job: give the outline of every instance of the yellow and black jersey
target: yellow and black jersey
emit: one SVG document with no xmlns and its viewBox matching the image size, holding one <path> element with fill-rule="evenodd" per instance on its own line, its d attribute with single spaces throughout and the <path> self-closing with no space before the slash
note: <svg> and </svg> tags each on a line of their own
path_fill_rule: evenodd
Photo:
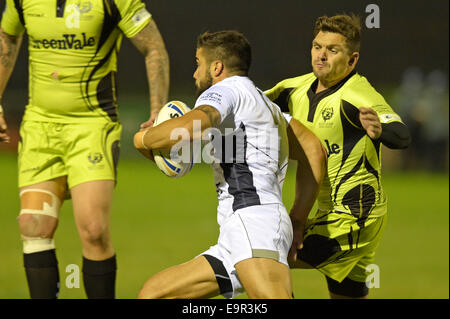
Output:
<svg viewBox="0 0 450 319">
<path fill-rule="evenodd" d="M 29 42 L 29 100 L 23 120 L 69 123 L 95 122 L 102 118 L 108 121 L 118 121 L 116 81 L 117 57 L 123 34 L 128 37 L 133 37 L 149 23 L 151 17 L 141 0 L 7 0 L 7 5 L 2 17 L 1 26 L 5 33 L 15 36 L 27 32 Z"/>
<path fill-rule="evenodd" d="M 369 216 L 383 216 L 386 212 L 386 199 L 381 183 L 381 160 L 380 156 L 381 146 L 380 139 L 372 140 L 363 129 L 359 120 L 359 107 L 371 107 L 377 112 L 382 123 L 401 122 L 401 118 L 395 113 L 385 100 L 370 84 L 366 78 L 353 72 L 336 85 L 319 93 L 315 93 L 318 81 L 313 73 L 294 78 L 284 80 L 265 93 L 273 101 L 279 105 L 284 112 L 288 112 L 312 131 L 320 139 L 328 154 L 328 160 L 327 173 L 318 197 L 318 203 L 320 211 L 336 211 L 364 221 Z"/>
</svg>

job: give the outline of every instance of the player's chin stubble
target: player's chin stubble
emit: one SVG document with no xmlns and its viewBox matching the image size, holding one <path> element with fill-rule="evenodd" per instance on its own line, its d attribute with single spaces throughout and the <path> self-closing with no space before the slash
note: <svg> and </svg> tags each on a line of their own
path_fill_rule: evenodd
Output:
<svg viewBox="0 0 450 319">
<path fill-rule="evenodd" d="M 213 80 L 211 75 L 207 73 L 204 81 L 199 80 L 197 85 L 197 81 L 196 83 L 196 94 L 198 98 L 204 91 L 206 91 L 210 86 L 211 88 L 212 84 Z"/>
</svg>

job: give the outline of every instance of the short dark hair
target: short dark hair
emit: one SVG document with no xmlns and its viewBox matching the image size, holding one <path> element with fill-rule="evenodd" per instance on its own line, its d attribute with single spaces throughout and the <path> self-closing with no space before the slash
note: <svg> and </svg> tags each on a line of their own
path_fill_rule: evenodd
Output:
<svg viewBox="0 0 450 319">
<path fill-rule="evenodd" d="M 337 15 L 330 17 L 326 16 L 322 16 L 317 19 L 315 23 L 314 32 L 314 38 L 320 31 L 327 32 L 338 33 L 342 35 L 346 38 L 347 46 L 350 52 L 360 52 L 361 34 L 361 26 L 360 17 L 353 14 L 349 15 L 343 14 L 341 15 Z"/>
<path fill-rule="evenodd" d="M 251 47 L 248 41 L 242 33 L 232 30 L 224 30 L 226 31 L 210 32 L 206 32 L 200 35 L 197 40 L 197 49 L 203 48 L 207 51 L 205 55 L 208 61 L 218 60 L 222 61 L 225 66 L 230 72 L 244 75 L 248 75 L 251 62 Z"/>
</svg>

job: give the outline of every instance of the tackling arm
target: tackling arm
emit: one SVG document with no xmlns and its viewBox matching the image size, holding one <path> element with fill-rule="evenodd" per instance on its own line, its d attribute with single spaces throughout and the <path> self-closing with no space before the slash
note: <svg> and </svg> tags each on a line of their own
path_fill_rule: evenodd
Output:
<svg viewBox="0 0 450 319">
<path fill-rule="evenodd" d="M 293 225 L 294 237 L 290 255 L 291 262 L 296 260 L 297 249 L 301 248 L 304 228 L 309 214 L 319 193 L 319 189 L 325 175 L 327 158 L 326 152 L 318 138 L 308 129 L 297 120 L 293 119 L 289 122 L 288 133 L 290 158 L 298 161 L 296 176 L 296 193 L 294 203 L 290 213 L 290 217 Z"/>
<path fill-rule="evenodd" d="M 326 152 L 318 138 L 307 128 L 297 120 L 292 119 L 289 124 L 288 131 L 290 158 L 298 161 L 296 182 L 296 195 L 292 213 L 295 213 L 296 218 L 306 221 L 307 216 L 313 205 L 318 194 L 320 185 L 325 175 L 327 158 Z"/>
<path fill-rule="evenodd" d="M 383 144 L 392 149 L 404 149 L 408 147 L 411 142 L 411 138 L 407 126 L 401 122 L 396 121 L 388 123 L 381 123 L 379 117 L 377 113 L 374 109 L 370 108 L 361 107 L 359 110 L 359 119 L 362 127 L 365 129 L 368 136 L 373 139 L 379 139 Z"/>
<path fill-rule="evenodd" d="M 141 128 L 152 126 L 157 114 L 163 105 L 167 102 L 169 91 L 169 57 L 164 42 L 155 22 L 152 18 L 148 25 L 135 36 L 130 39 L 134 46 L 144 55 L 150 94 L 150 119 L 141 125 Z"/>
<path fill-rule="evenodd" d="M 18 36 L 12 36 L 4 32 L 3 29 L 0 29 L 0 141 L 9 142 L 10 138 L 6 133 L 7 127 L 6 122 L 3 115 L 3 110 L 1 106 L 2 100 L 2 96 L 5 89 L 8 81 L 12 73 L 18 54 L 21 45 L 22 39 L 22 35 Z"/>
</svg>

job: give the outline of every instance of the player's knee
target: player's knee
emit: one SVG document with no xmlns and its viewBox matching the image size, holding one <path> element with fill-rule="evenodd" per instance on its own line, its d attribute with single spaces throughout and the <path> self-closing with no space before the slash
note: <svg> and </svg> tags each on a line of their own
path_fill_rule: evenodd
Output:
<svg viewBox="0 0 450 319">
<path fill-rule="evenodd" d="M 57 219 L 48 216 L 44 216 L 32 214 L 23 214 L 18 217 L 18 221 L 20 230 L 22 236 L 29 237 L 52 238 L 57 227 L 58 221 Z"/>
<path fill-rule="evenodd" d="M 101 222 L 93 221 L 95 222 L 91 222 L 84 225 L 80 228 L 80 235 L 83 241 L 83 242 L 96 246 L 102 246 L 106 244 L 107 238 L 106 239 L 107 232 L 107 228 L 105 224 Z"/>
<path fill-rule="evenodd" d="M 18 219 L 19 226 L 22 236 L 28 237 L 45 238 L 52 238 L 58 223 L 58 214 L 60 206 L 60 201 L 58 197 L 52 193 L 48 191 L 37 189 L 29 189 L 23 190 L 20 194 L 21 200 L 21 210 Z"/>
</svg>

